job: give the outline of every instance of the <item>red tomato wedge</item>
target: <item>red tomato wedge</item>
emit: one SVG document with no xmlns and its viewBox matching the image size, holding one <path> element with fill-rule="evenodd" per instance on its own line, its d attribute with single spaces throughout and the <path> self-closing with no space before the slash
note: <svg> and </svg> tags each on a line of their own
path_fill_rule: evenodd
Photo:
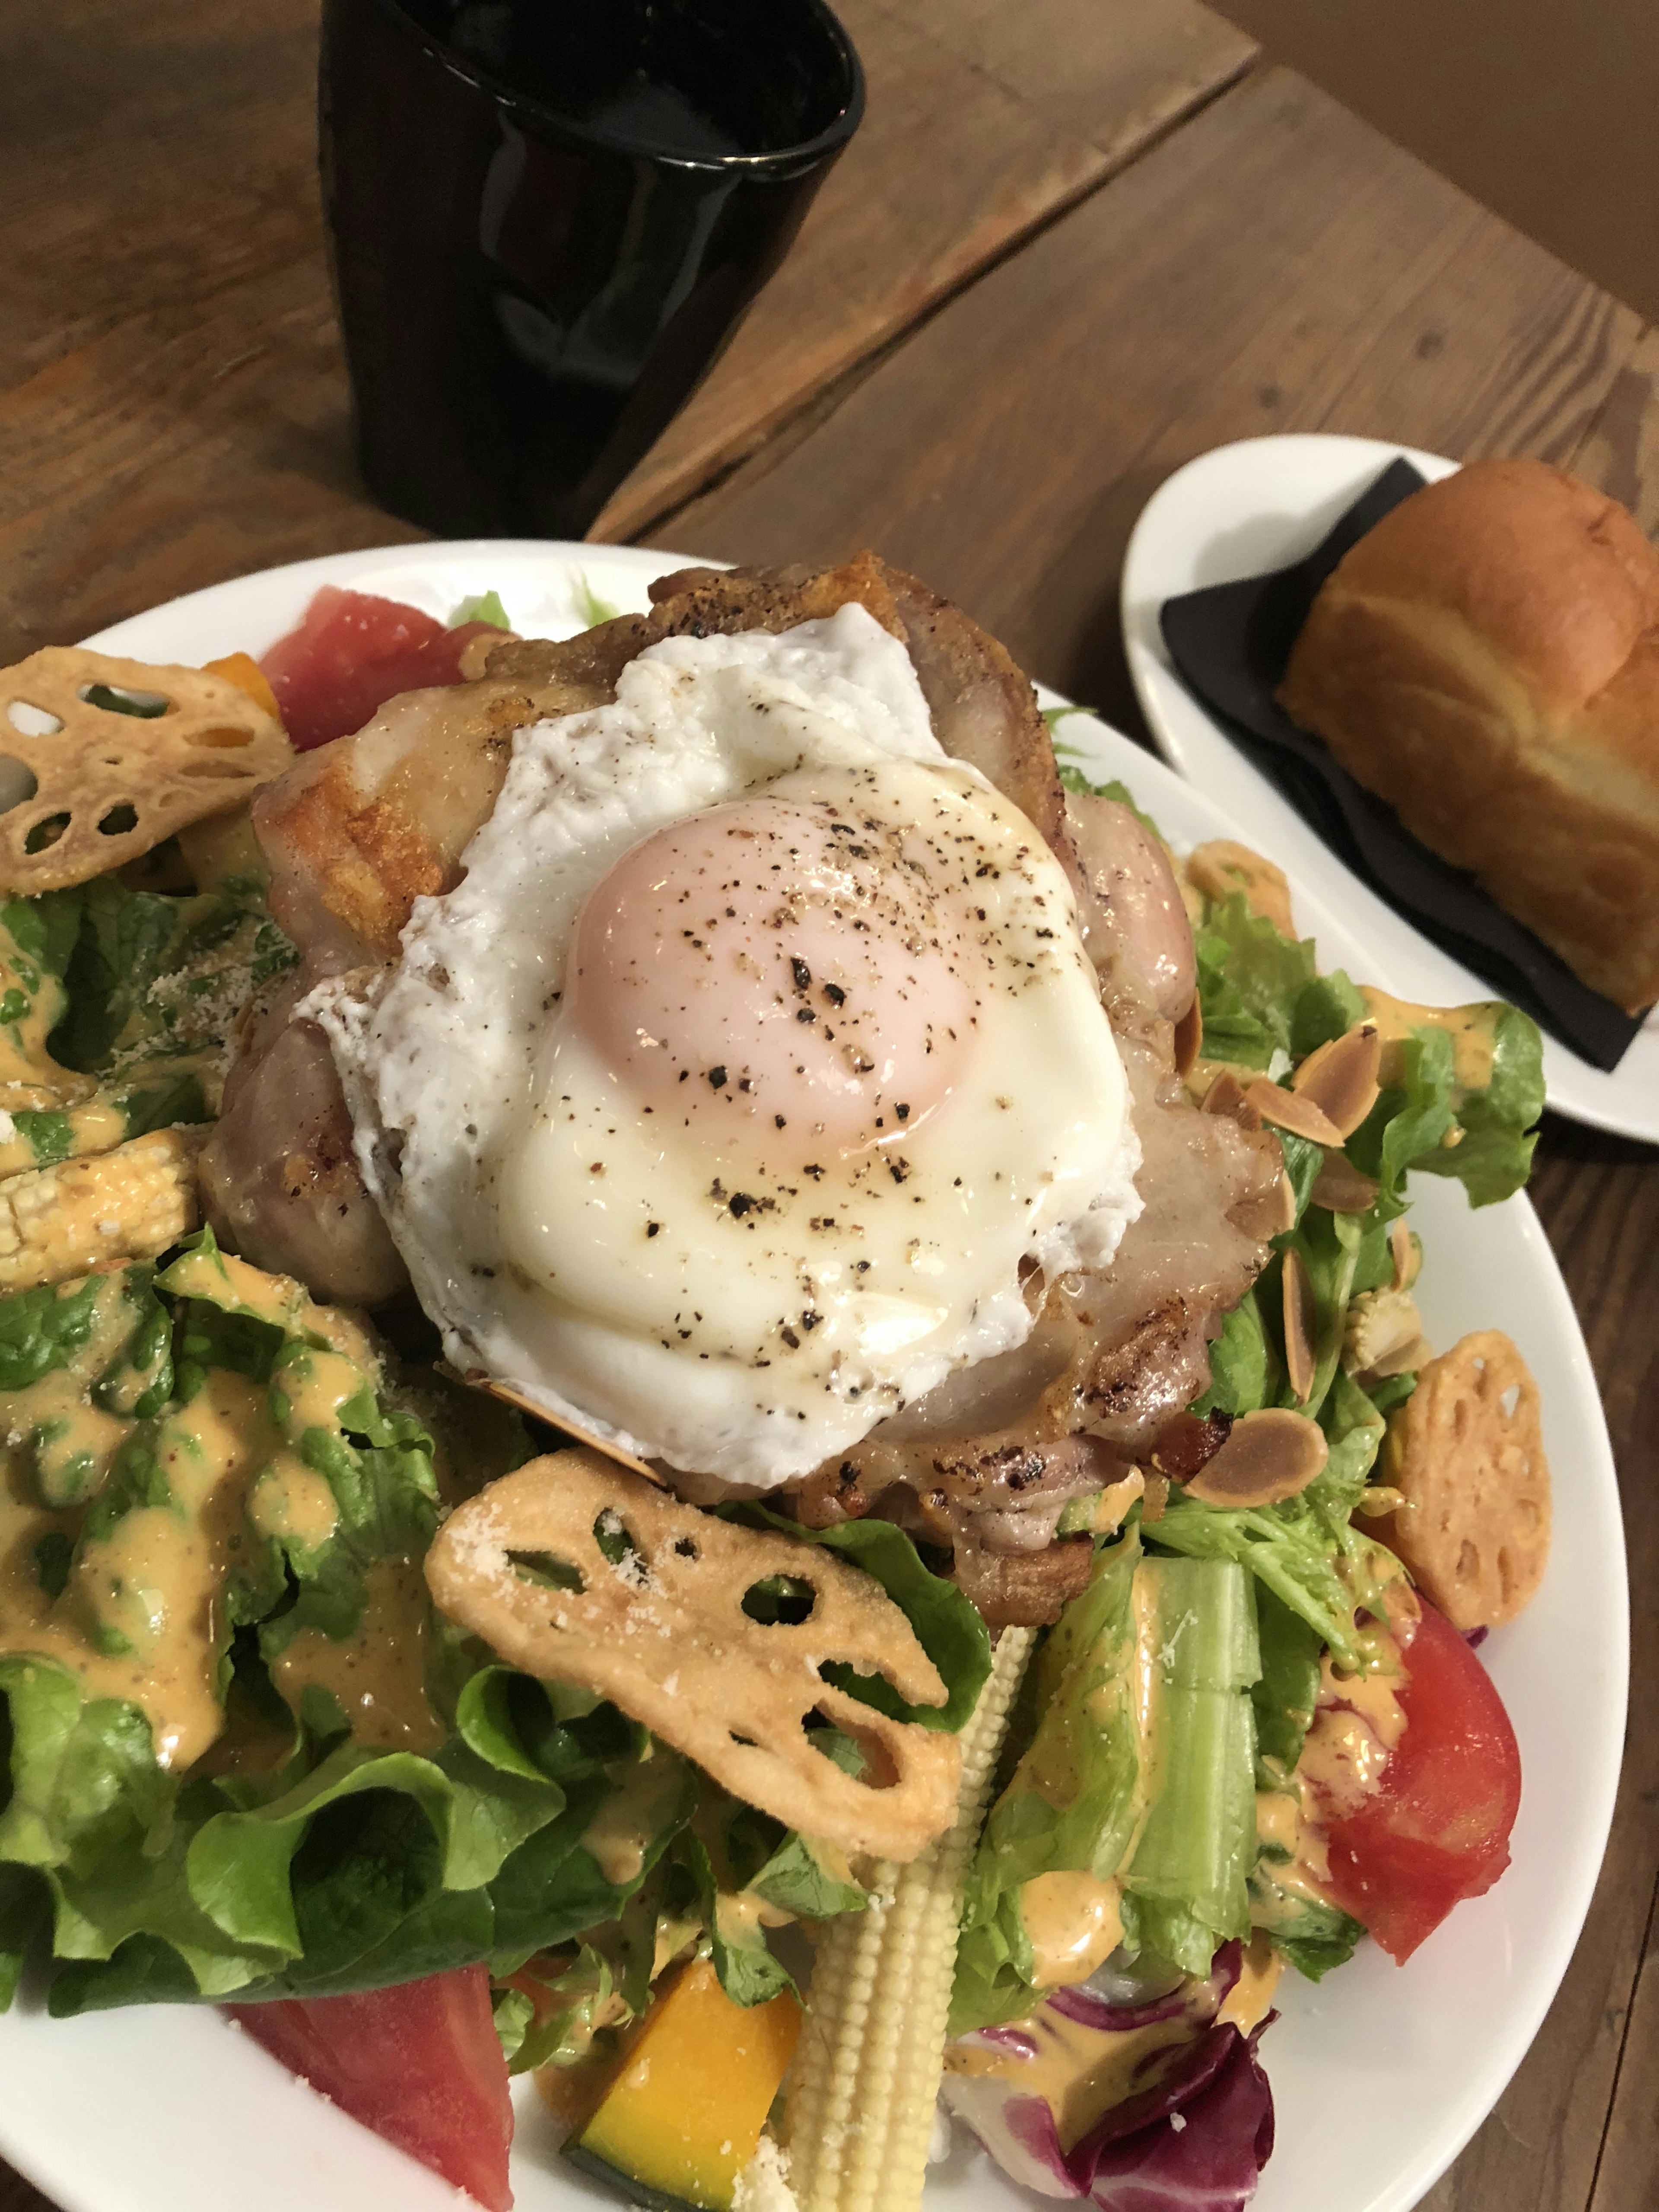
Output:
<svg viewBox="0 0 1659 2212">
<path fill-rule="evenodd" d="M 471 622 L 451 629 L 413 607 L 380 597 L 325 586 L 313 597 L 300 625 L 270 647 L 258 663 L 276 698 L 284 727 L 296 750 L 302 752 L 360 729 L 387 700 L 407 691 L 460 682 L 460 654 L 469 641 L 492 626 Z"/>
<path fill-rule="evenodd" d="M 514 2127 L 507 2064 L 494 2027 L 488 1972 L 477 1965 L 365 1994 L 228 2006 L 227 2011 L 272 2056 L 359 2121 L 474 2197 L 490 2212 L 509 2212 L 508 2155 Z"/>
<path fill-rule="evenodd" d="M 1334 1897 L 1397 1962 L 1405 1960 L 1461 1900 L 1487 1891 L 1509 1864 L 1509 1840 L 1520 1802 L 1522 1776 L 1516 1735 L 1496 1688 L 1474 1653 L 1443 1616 L 1425 1601 L 1421 1621 L 1404 1659 L 1407 1679 L 1399 1693 L 1407 1724 L 1372 1796 L 1328 1830 L 1329 1887 Z"/>
</svg>

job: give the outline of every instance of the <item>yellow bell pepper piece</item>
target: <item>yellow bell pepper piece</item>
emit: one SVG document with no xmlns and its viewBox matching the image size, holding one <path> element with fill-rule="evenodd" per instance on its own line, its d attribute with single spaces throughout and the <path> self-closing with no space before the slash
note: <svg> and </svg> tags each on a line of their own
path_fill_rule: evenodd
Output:
<svg viewBox="0 0 1659 2212">
<path fill-rule="evenodd" d="M 246 653 L 239 652 L 203 663 L 204 672 L 221 676 L 243 691 L 275 720 L 281 721 L 280 708 L 270 686 L 258 662 Z"/>
<path fill-rule="evenodd" d="M 578 2141 L 577 2148 L 635 2181 L 707 2212 L 730 2212 L 737 2177 L 753 2157 L 771 2105 L 794 2051 L 801 2024 L 801 2007 L 788 1990 L 754 2008 L 739 2008 L 726 1996 L 708 1960 L 693 1960 L 653 2006 L 624 2064 Z"/>
</svg>

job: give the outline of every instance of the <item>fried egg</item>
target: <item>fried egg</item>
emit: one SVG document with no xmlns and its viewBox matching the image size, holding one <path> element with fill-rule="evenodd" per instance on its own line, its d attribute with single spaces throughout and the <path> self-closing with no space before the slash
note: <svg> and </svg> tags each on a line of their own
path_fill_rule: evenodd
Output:
<svg viewBox="0 0 1659 2212">
<path fill-rule="evenodd" d="M 670 638 L 623 668 L 614 704 L 521 730 L 495 812 L 468 848 L 458 889 L 417 902 L 396 963 L 369 988 L 326 984 L 307 1004 L 327 1030 L 354 1119 L 359 1161 L 453 1364 L 641 1458 L 763 1489 L 802 1475 L 962 1366 L 1015 1346 L 1030 1328 L 1032 1279 L 1107 1264 L 1139 1206 L 1126 1082 L 1061 867 L 1025 818 L 975 769 L 942 752 L 908 653 L 860 605 L 786 633 Z"/>
</svg>

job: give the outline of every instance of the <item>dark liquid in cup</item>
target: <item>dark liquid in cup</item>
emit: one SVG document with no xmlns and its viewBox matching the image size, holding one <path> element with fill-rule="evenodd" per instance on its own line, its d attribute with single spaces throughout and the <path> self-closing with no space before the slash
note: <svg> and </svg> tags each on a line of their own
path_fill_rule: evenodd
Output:
<svg viewBox="0 0 1659 2212">
<path fill-rule="evenodd" d="M 325 0 L 323 57 L 324 170 L 364 470 L 374 492 L 393 510 L 448 535 L 579 535 L 690 392 L 787 246 L 823 173 L 857 121 L 862 88 L 855 58 L 821 0 Z"/>
</svg>

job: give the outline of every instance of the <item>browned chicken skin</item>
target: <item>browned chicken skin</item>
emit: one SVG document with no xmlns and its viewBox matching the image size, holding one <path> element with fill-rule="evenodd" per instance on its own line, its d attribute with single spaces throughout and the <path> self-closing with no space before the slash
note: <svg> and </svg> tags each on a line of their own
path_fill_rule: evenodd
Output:
<svg viewBox="0 0 1659 2212">
<path fill-rule="evenodd" d="M 1277 1144 L 1192 1108 L 1174 1071 L 1171 1028 L 1194 995 L 1191 935 L 1166 854 L 1127 809 L 1099 800 L 1066 800 L 1030 686 L 1000 646 L 924 586 L 867 554 L 835 570 L 684 570 L 653 586 L 653 612 L 620 618 L 567 641 L 507 641 L 493 648 L 478 682 L 392 700 L 362 732 L 318 750 L 259 795 L 254 822 L 272 872 L 272 907 L 304 957 L 301 976 L 248 1040 L 204 1166 L 211 1216 L 226 1240 L 261 1264 L 301 1275 L 318 1296 L 371 1305 L 407 1294 L 407 1276 L 350 1155 L 347 1113 L 322 1035 L 290 1012 L 315 980 L 392 959 L 416 897 L 453 887 L 465 847 L 495 805 L 518 727 L 607 702 L 628 660 L 667 635 L 788 629 L 857 600 L 908 649 L 942 746 L 978 768 L 1032 820 L 1067 869 L 1131 1084 L 1145 1206 L 1108 1272 L 1028 1288 L 1042 1302 L 1025 1345 L 955 1375 L 800 1486 L 796 1510 L 817 1523 L 878 1510 L 955 1553 L 957 1575 L 992 1622 L 1051 1620 L 1088 1571 L 1088 1540 L 1052 1540 L 1062 1504 L 1124 1476 L 1208 1382 L 1207 1342 L 1264 1262 L 1266 1203 L 1280 1175 Z M 663 1470 L 689 1496 L 722 1488 Z"/>
</svg>

